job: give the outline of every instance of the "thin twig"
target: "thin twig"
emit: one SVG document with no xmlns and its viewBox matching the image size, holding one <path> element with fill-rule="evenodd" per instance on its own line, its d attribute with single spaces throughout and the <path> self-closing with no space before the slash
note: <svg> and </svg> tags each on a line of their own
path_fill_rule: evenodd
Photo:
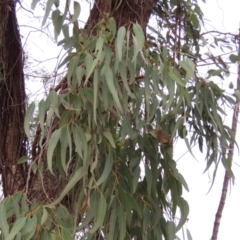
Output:
<svg viewBox="0 0 240 240">
<path fill-rule="evenodd" d="M 215 218 L 214 226 L 213 228 L 213 232 L 211 240 L 217 240 L 218 236 L 218 233 L 221 219 L 223 210 L 225 205 L 228 188 L 230 177 L 228 172 L 226 170 L 222 189 L 222 192 L 219 205 L 218 208 Z M 235 139 L 237 128 L 238 119 L 239 111 L 239 103 L 240 105 L 239 99 L 234 108 L 234 110 L 232 120 L 232 124 L 233 138 L 231 142 L 230 143 L 228 154 L 228 161 L 231 161 L 232 163 L 234 149 Z M 240 87 L 240 61 L 238 64 L 238 72 L 237 85 L 237 89 L 239 89 Z M 238 52 L 240 56 L 240 36 L 239 38 L 239 43 L 238 41 L 239 46 L 238 47 Z M 239 30 L 239 37 L 240 35 L 240 28 Z"/>
</svg>

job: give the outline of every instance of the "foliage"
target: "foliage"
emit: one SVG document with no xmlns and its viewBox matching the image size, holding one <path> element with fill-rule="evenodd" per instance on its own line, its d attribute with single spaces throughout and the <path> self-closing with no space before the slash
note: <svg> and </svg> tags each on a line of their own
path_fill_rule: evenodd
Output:
<svg viewBox="0 0 240 240">
<path fill-rule="evenodd" d="M 235 105 L 235 99 L 227 94 L 216 84 L 199 76 L 196 68 L 197 60 L 201 60 L 199 43 L 202 14 L 197 4 L 189 1 L 181 1 L 181 7 L 174 1 L 164 1 L 157 4 L 155 12 L 162 21 L 162 27 L 169 30 L 166 38 L 157 30 L 146 40 L 143 31 L 138 23 L 133 24 L 132 30 L 123 26 L 117 29 L 114 19 L 109 17 L 98 26 L 97 35 L 90 35 L 78 27 L 77 18 L 80 11 L 80 4 L 74 1 L 74 12 L 71 19 L 72 24 L 65 22 L 67 11 L 62 14 L 59 9 L 52 11 L 52 18 L 56 40 L 62 30 L 64 37 L 58 44 L 63 45 L 68 54 L 62 64 L 68 64 L 68 72 L 64 83 L 68 87 L 58 92 L 53 89 L 46 98 L 40 101 L 37 107 L 38 111 L 37 121 L 41 134 L 37 143 L 39 150 L 38 158 L 33 158 L 32 166 L 36 172 L 36 160 L 40 174 L 47 169 L 64 183 L 64 189 L 54 200 L 42 202 L 34 201 L 30 208 L 25 194 L 18 193 L 4 200 L 1 206 L 1 218 L 0 226 L 5 239 L 32 239 L 36 234 L 43 239 L 71 239 L 78 231 L 83 239 L 97 239 L 100 235 L 107 239 L 174 239 L 177 232 L 186 222 L 189 211 L 188 203 L 182 196 L 183 188 L 188 189 L 187 184 L 179 171 L 173 158 L 174 142 L 178 139 L 183 139 L 189 151 L 197 144 L 201 152 L 206 147 L 207 170 L 221 161 L 229 174 L 233 175 L 225 152 L 232 138 L 231 130 L 223 122 L 222 117 L 225 113 L 222 104 Z M 35 104 L 31 104 L 26 114 L 25 123 L 26 134 L 30 132 L 29 125 Z M 174 23 L 178 23 L 179 32 L 186 35 L 184 44 L 180 35 L 179 42 L 174 41 Z M 47 19 L 54 1 L 48 0 L 43 25 Z M 67 198 L 70 202 L 71 210 L 67 210 L 61 203 Z M 177 14 L 183 14 L 186 21 L 180 22 Z M 8 224 L 7 218 L 15 218 L 13 226 Z M 170 7 L 175 14 L 166 15 Z M 72 25 L 72 36 L 68 34 Z M 231 57 L 235 61 L 239 58 Z"/>
<path fill-rule="evenodd" d="M 2 203 L 0 209 L 1 215 L 0 224 L 1 228 L 1 232 L 0 239 L 10 240 L 15 239 L 36 239 L 34 236 L 42 236 L 37 239 L 73 239 L 74 227 L 74 220 L 65 207 L 61 205 L 56 206 L 53 208 L 46 208 L 43 204 L 35 202 L 30 208 L 27 199 L 27 195 L 19 192 L 10 197 L 5 199 Z M 9 224 L 9 219 L 15 219 L 14 224 Z"/>
</svg>

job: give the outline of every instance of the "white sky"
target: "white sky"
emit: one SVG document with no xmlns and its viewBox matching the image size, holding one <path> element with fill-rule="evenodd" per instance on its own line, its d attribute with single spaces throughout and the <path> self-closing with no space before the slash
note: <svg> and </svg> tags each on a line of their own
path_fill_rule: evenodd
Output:
<svg viewBox="0 0 240 240">
<path fill-rule="evenodd" d="M 205 167 L 204 155 L 199 154 L 198 150 L 194 149 L 198 162 L 189 154 L 184 155 L 178 162 L 179 171 L 183 174 L 190 188 L 190 193 L 184 193 L 184 196 L 190 204 L 190 212 L 189 219 L 187 226 L 191 233 L 194 240 L 209 240 L 212 234 L 213 225 L 216 211 L 219 203 L 219 198 L 221 194 L 224 171 L 220 165 L 215 183 L 210 193 L 207 193 L 211 184 L 211 175 L 207 173 L 203 174 Z M 218 31 L 223 31 L 237 33 L 240 21 L 240 0 L 206 0 L 207 4 L 201 4 L 202 9 L 209 24 L 206 23 L 206 27 L 210 30 L 213 25 Z M 237 163 L 233 165 L 233 170 L 236 177 L 235 185 L 232 187 L 227 199 L 222 218 L 218 238 L 218 240 L 235 240 L 240 239 L 240 228 L 239 224 L 240 208 L 240 167 L 236 165 L 240 163 L 238 154 L 236 151 L 234 161 Z M 53 58 L 57 56 L 61 48 L 58 47 L 46 37 L 38 32 L 32 33 L 29 36 L 26 44 L 27 50 L 32 58 L 42 61 L 46 59 Z M 24 44 L 30 31 L 36 28 L 41 29 L 41 18 L 37 19 L 33 19 L 30 13 L 20 9 L 18 12 L 18 18 L 23 39 Z M 39 94 L 43 92 L 42 86 L 39 82 L 40 78 L 35 77 L 33 82 L 29 82 L 27 86 L 31 99 L 36 99 Z M 51 73 L 55 68 L 56 65 L 53 60 L 46 63 L 38 65 L 35 69 L 42 67 L 46 68 Z M 186 151 L 181 147 L 177 147 L 175 154 L 175 159 L 177 159 Z M 85 14 L 89 11 L 87 6 L 82 5 L 82 19 L 86 18 Z M 43 12 L 40 5 L 34 13 L 36 15 L 42 16 Z M 229 80 L 236 84 L 236 75 L 233 74 Z M 24 1 L 29 3 L 21 3 L 28 10 L 31 1 Z M 228 112 L 229 116 L 228 122 L 231 122 L 232 113 Z M 237 140 L 240 146 L 240 138 L 237 136 Z M 236 72 L 236 65 L 231 71 Z M 25 26 L 32 25 L 32 29 Z M 31 75 L 36 75 L 33 71 Z M 181 234 L 178 236 L 182 238 Z M 80 2 L 85 2 L 82 0 Z"/>
<path fill-rule="evenodd" d="M 205 168 L 204 156 L 201 156 L 196 150 L 196 155 L 199 161 L 194 160 L 191 155 L 185 155 L 178 163 L 179 169 L 189 185 L 190 192 L 185 194 L 185 197 L 190 205 L 190 212 L 188 226 L 194 240 L 208 240 L 211 238 L 214 220 L 218 206 L 221 193 L 224 174 L 223 167 L 220 165 L 214 186 L 207 195 L 210 185 L 211 179 L 208 173 L 202 174 Z M 202 10 L 206 19 L 209 20 L 209 30 L 210 26 L 214 26 L 217 30 L 229 32 L 238 33 L 240 18 L 240 1 L 236 0 L 210 0 L 205 4 L 201 4 Z M 230 190 L 224 210 L 218 235 L 218 240 L 233 240 L 240 239 L 240 229 L 239 225 L 240 205 L 240 167 L 233 163 L 233 170 L 236 178 L 234 186 Z M 234 160 L 240 166 L 239 156 L 238 152 L 236 150 Z M 237 76 L 233 74 L 229 80 L 233 82 L 235 86 Z M 226 119 L 229 123 L 231 122 L 232 112 L 228 112 L 230 119 Z M 240 139 L 237 134 L 237 142 L 240 143 Z M 231 71 L 236 71 L 236 66 L 234 66 Z"/>
</svg>

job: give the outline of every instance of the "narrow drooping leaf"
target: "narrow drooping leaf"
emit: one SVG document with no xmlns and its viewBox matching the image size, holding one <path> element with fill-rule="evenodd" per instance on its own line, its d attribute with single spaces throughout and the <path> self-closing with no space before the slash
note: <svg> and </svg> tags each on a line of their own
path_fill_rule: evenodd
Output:
<svg viewBox="0 0 240 240">
<path fill-rule="evenodd" d="M 14 239 L 14 238 L 24 226 L 26 222 L 26 217 L 22 217 L 22 218 L 17 219 L 12 228 L 9 234 L 6 236 L 5 240 L 10 240 Z"/>
<path fill-rule="evenodd" d="M 112 169 L 113 161 L 113 157 L 111 153 L 109 153 L 106 159 L 103 172 L 101 176 L 98 180 L 96 184 L 98 186 L 105 181 L 108 177 Z"/>
<path fill-rule="evenodd" d="M 48 0 L 46 6 L 45 14 L 42 21 L 42 28 L 44 26 L 48 17 L 50 12 L 55 0 Z M 32 6 L 34 7 L 37 5 L 35 4 Z"/>
<path fill-rule="evenodd" d="M 59 34 L 60 34 L 63 22 L 63 17 L 61 15 L 59 10 L 58 9 L 52 12 L 52 17 L 54 28 L 54 37 L 56 41 L 57 41 Z"/>
<path fill-rule="evenodd" d="M 71 22 L 75 22 L 79 16 L 79 15 L 81 11 L 81 7 L 79 3 L 80 2 L 74 1 L 74 5 L 73 6 L 74 12 L 72 16 L 71 17 Z"/>
<path fill-rule="evenodd" d="M 5 237 L 9 234 L 9 226 L 7 222 L 6 208 L 5 208 L 4 204 L 1 204 L 0 209 L 0 213 L 1 215 L 0 220 L 0 224 L 1 230 L 2 230 Z"/>
<path fill-rule="evenodd" d="M 29 139 L 30 136 L 30 126 L 31 120 L 33 117 L 33 113 L 35 108 L 35 104 L 33 103 L 31 103 L 28 108 L 25 116 L 24 123 L 24 129 L 26 134 Z"/>
<path fill-rule="evenodd" d="M 47 152 L 47 159 L 48 167 L 51 173 L 53 174 L 53 154 L 57 144 L 61 136 L 61 129 L 56 129 L 58 130 L 55 130 L 51 137 L 49 142 L 49 146 Z"/>
<path fill-rule="evenodd" d="M 103 132 L 103 135 L 107 138 L 109 142 L 112 146 L 114 148 L 116 148 L 116 146 L 112 135 L 110 131 L 107 130 Z"/>
<path fill-rule="evenodd" d="M 121 26 L 123 27 L 120 27 L 117 34 L 116 45 L 116 50 L 117 56 L 119 61 L 122 61 L 122 55 L 123 49 L 124 39 L 126 34 L 126 30 L 125 27 Z"/>
<path fill-rule="evenodd" d="M 59 196 L 55 201 L 48 205 L 46 205 L 46 207 L 50 207 L 54 206 L 54 205 L 59 203 L 64 197 L 75 185 L 79 180 L 83 178 L 83 176 L 84 176 L 88 173 L 86 167 L 80 167 L 74 174 L 71 178 L 68 183 L 63 190 Z"/>
<path fill-rule="evenodd" d="M 94 233 L 98 230 L 99 227 L 101 227 L 104 221 L 105 216 L 107 208 L 107 206 L 105 198 L 103 195 L 101 195 L 98 207 L 97 216 L 96 221 L 95 221 L 93 226 L 90 230 L 89 232 L 93 234 Z"/>
<path fill-rule="evenodd" d="M 107 67 L 107 68 L 105 72 L 106 83 L 107 83 L 109 90 L 111 93 L 118 109 L 121 114 L 123 114 L 123 109 L 118 96 L 118 93 L 115 86 L 114 85 L 114 79 L 112 71 L 110 68 L 111 67 Z"/>
</svg>

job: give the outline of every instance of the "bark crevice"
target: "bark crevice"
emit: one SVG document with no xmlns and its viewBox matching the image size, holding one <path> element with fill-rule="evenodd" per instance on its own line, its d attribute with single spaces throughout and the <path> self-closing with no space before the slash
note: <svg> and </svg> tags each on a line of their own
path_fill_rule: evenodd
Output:
<svg viewBox="0 0 240 240">
<path fill-rule="evenodd" d="M 2 174 L 2 180 L 4 196 L 8 196 L 24 188 L 26 179 L 27 168 L 27 164 L 18 165 L 18 159 L 27 154 L 27 139 L 25 134 L 23 124 L 24 126 L 25 106 L 26 100 L 23 69 L 23 53 L 15 9 L 16 2 L 12 0 L 13 1 L 4 1 L 0 6 L 0 62 L 4 79 L 0 83 L 0 107 L 1 111 L 0 128 L 1 137 L 0 140 L 0 170 Z"/>
</svg>

